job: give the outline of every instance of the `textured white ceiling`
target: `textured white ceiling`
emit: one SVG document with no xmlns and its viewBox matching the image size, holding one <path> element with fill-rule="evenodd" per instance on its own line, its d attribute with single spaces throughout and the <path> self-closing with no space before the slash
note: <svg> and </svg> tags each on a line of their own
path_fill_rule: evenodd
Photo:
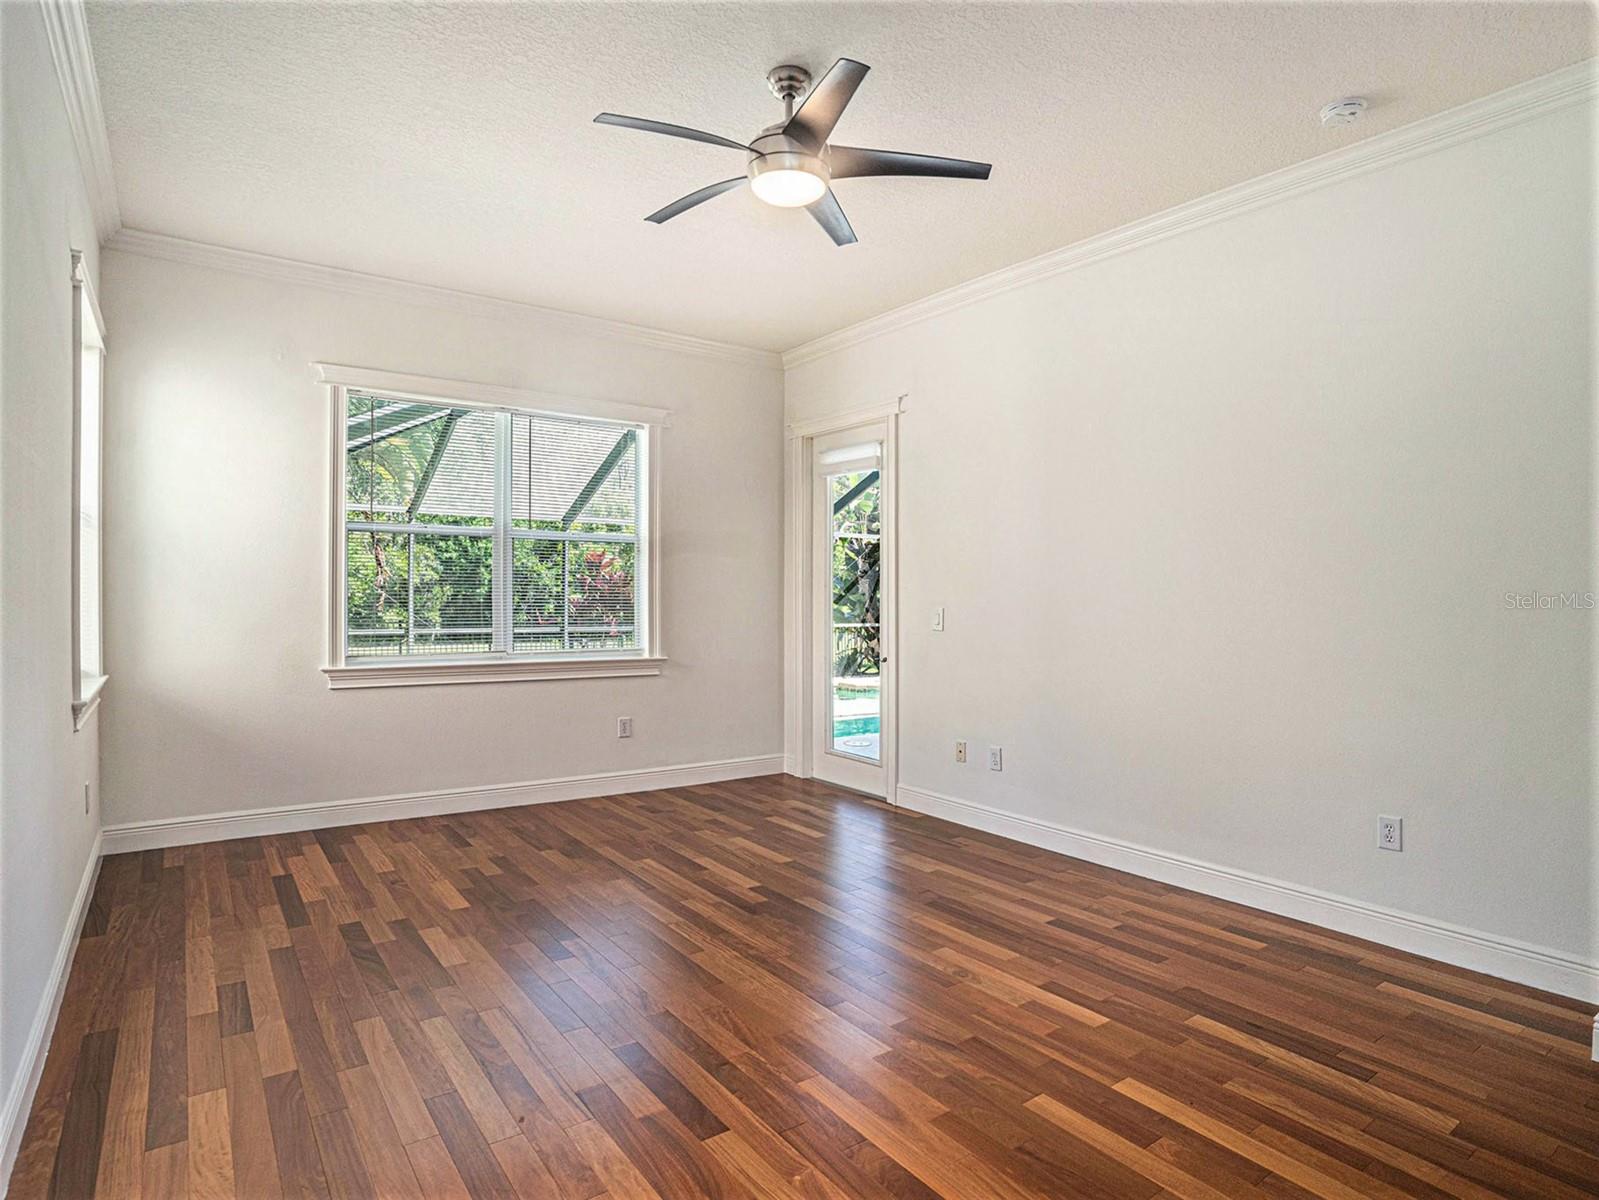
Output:
<svg viewBox="0 0 1599 1200">
<path fill-rule="evenodd" d="M 1586 3 L 1306 3 L 1302 4 L 558 3 L 493 4 L 90 4 L 90 26 L 124 222 L 133 228 L 512 299 L 768 349 L 783 349 L 970 278 L 1592 56 L 1594 15 Z M 668 200 L 743 171 L 739 152 L 591 124 L 606 109 L 748 138 L 781 115 L 763 80 L 768 67 L 792 61 L 819 73 L 845 54 L 873 67 L 835 134 L 842 143 L 981 159 L 995 164 L 991 182 L 861 178 L 836 187 L 861 244 L 836 249 L 805 212 L 769 209 L 741 188 L 658 228 L 641 219 Z M 1373 101 L 1366 119 L 1347 129 L 1323 130 L 1315 116 L 1325 102 L 1352 93 Z"/>
</svg>

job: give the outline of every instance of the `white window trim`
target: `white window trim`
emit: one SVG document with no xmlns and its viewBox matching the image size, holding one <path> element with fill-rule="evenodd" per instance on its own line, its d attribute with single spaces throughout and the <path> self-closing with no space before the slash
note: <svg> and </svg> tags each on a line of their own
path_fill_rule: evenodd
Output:
<svg viewBox="0 0 1599 1200">
<path fill-rule="evenodd" d="M 98 707 L 108 676 L 104 671 L 104 581 L 102 548 L 101 592 L 102 598 L 100 619 L 97 623 L 101 644 L 96 658 L 102 665 L 101 673 L 91 677 L 82 669 L 81 604 L 81 532 L 83 379 L 82 352 L 86 344 L 95 347 L 101 354 L 101 369 L 97 376 L 101 395 L 95 411 L 101 426 L 97 462 L 103 478 L 104 451 L 103 422 L 105 324 L 80 251 L 71 251 L 73 371 L 72 484 L 71 529 L 71 630 L 72 710 L 74 732 L 81 730 Z M 96 325 L 93 331 L 83 330 L 82 316 L 85 300 Z M 103 487 L 96 486 L 100 496 L 99 520 L 104 531 Z"/>
<path fill-rule="evenodd" d="M 334 364 L 312 363 L 318 381 L 328 387 L 330 478 L 328 540 L 328 663 L 322 669 L 330 689 L 434 685 L 658 675 L 666 660 L 661 648 L 659 545 L 659 467 L 663 429 L 670 425 L 670 412 L 665 409 Z M 644 634 L 643 646 L 634 652 L 532 656 L 408 657 L 394 662 L 348 662 L 345 652 L 345 394 L 351 389 L 462 407 L 586 417 L 648 427 L 642 444 L 641 537 L 636 545 L 646 584 L 637 597 L 636 625 Z"/>
</svg>

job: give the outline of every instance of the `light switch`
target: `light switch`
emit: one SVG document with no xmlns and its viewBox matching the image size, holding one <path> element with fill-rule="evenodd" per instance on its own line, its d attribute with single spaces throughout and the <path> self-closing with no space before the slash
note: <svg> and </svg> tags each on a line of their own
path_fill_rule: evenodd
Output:
<svg viewBox="0 0 1599 1200">
<path fill-rule="evenodd" d="M 938 607 L 933 610 L 932 629 L 939 632 L 944 631 L 945 611 L 943 607 Z"/>
</svg>

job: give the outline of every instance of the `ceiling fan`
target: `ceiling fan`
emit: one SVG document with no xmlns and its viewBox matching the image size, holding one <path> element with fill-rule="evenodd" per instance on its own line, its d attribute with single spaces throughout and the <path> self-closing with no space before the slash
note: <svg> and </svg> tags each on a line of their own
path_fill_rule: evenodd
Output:
<svg viewBox="0 0 1599 1200">
<path fill-rule="evenodd" d="M 831 133 L 870 67 L 843 57 L 832 66 L 817 86 L 805 95 L 812 77 L 802 66 L 782 65 L 768 73 L 767 82 L 786 110 L 783 121 L 767 127 L 748 144 L 688 127 L 610 113 L 597 115 L 595 122 L 717 145 L 747 153 L 746 173 L 699 189 L 650 214 L 645 220 L 660 224 L 747 182 L 758 199 L 779 207 L 805 207 L 838 246 L 859 241 L 830 187 L 833 180 L 870 176 L 914 176 L 987 180 L 991 164 L 959 159 L 829 144 Z M 795 100 L 804 94 L 804 99 L 796 111 Z"/>
</svg>

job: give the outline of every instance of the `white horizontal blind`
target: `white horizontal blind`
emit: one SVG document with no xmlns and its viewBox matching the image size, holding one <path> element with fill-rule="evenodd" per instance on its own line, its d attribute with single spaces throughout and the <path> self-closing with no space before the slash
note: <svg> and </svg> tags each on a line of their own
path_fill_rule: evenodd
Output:
<svg viewBox="0 0 1599 1200">
<path fill-rule="evenodd" d="M 640 650 L 637 598 L 640 594 L 640 453 L 644 426 L 503 410 L 456 407 L 351 390 L 346 404 L 346 658 L 351 659 L 406 655 L 518 656 Z"/>
</svg>

